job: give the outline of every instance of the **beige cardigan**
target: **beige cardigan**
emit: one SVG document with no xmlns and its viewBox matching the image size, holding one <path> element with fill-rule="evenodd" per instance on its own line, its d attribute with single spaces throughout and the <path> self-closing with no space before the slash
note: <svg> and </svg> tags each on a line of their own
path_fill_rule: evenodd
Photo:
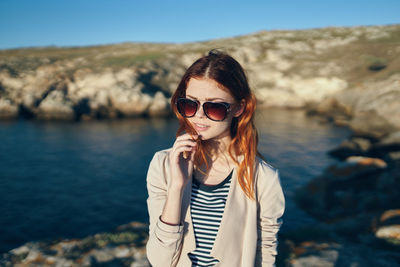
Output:
<svg viewBox="0 0 400 267">
<path fill-rule="evenodd" d="M 216 266 L 223 267 L 231 267 L 240 266 L 244 267 L 259 266 L 274 266 L 277 243 L 277 233 L 280 227 L 285 204 L 284 197 L 280 183 L 278 170 L 260 159 L 257 159 L 257 165 L 255 174 L 256 200 L 251 200 L 246 196 L 238 183 L 236 169 L 233 171 L 232 180 L 224 212 L 214 245 L 210 255 L 220 261 Z M 169 150 L 156 152 L 150 164 L 147 176 L 148 197 L 147 202 L 150 219 L 149 234 L 149 239 L 147 243 L 147 256 L 152 266 L 157 267 L 175 266 L 182 267 L 191 267 L 191 262 L 187 254 L 195 249 L 195 241 L 189 205 L 190 205 L 191 190 L 192 184 L 190 180 L 183 194 L 181 218 L 184 218 L 180 226 L 173 226 L 163 223 L 159 218 L 162 212 L 167 195 L 168 184 L 171 179 L 168 156 Z"/>
</svg>

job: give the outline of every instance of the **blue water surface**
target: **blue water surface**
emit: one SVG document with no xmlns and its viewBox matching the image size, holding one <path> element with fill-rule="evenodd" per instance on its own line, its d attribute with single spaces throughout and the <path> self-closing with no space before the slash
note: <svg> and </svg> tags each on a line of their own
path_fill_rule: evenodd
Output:
<svg viewBox="0 0 400 267">
<path fill-rule="evenodd" d="M 48 240 L 63 238 L 80 238 L 99 232 L 110 231 L 121 225 L 133 221 L 148 222 L 146 206 L 147 194 L 145 180 L 147 169 L 154 152 L 169 147 L 173 144 L 178 121 L 171 118 L 139 118 L 135 119 L 76 122 L 51 122 L 20 120 L 0 122 L 0 254 L 29 241 Z M 349 130 L 318 122 L 305 116 L 303 111 L 270 109 L 258 112 L 256 122 L 260 136 L 259 149 L 269 163 L 280 169 L 281 180 L 287 200 L 287 206 L 283 230 L 295 227 L 313 220 L 296 207 L 292 197 L 295 189 L 321 173 L 323 169 L 336 161 L 326 156 L 326 151 L 333 148 L 349 135 Z"/>
</svg>

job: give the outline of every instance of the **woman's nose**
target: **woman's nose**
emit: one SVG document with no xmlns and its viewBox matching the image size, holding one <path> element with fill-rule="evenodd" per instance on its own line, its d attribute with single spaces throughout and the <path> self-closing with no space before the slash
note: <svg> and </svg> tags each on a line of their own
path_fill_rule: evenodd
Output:
<svg viewBox="0 0 400 267">
<path fill-rule="evenodd" d="M 204 109 L 203 108 L 203 104 L 199 104 L 199 107 L 195 115 L 196 117 L 201 118 L 205 117 Z"/>
</svg>

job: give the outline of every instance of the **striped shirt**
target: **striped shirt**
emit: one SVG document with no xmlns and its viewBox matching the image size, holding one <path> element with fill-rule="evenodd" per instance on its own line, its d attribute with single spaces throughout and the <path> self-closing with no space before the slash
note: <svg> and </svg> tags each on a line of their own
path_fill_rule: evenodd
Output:
<svg viewBox="0 0 400 267">
<path fill-rule="evenodd" d="M 191 197 L 191 213 L 194 232 L 196 244 L 196 248 L 189 256 L 192 262 L 192 267 L 203 266 L 213 266 L 220 261 L 210 256 L 223 214 L 228 194 L 231 181 L 232 172 L 219 184 L 210 186 L 199 183 L 196 179 L 193 179 Z"/>
</svg>

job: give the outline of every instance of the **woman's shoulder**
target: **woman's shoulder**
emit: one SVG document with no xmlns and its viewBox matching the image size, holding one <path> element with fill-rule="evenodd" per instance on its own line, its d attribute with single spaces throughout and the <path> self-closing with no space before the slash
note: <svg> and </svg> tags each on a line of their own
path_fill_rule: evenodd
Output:
<svg viewBox="0 0 400 267">
<path fill-rule="evenodd" d="M 147 177 L 148 181 L 152 181 L 152 183 L 155 183 L 155 181 L 161 181 L 166 182 L 166 171 L 169 167 L 168 153 L 172 149 L 168 148 L 170 149 L 165 149 L 155 152 L 151 161 L 149 165 Z"/>
<path fill-rule="evenodd" d="M 154 153 L 153 157 L 150 163 L 150 167 L 156 167 L 160 168 L 163 167 L 163 168 L 167 167 L 168 164 L 169 166 L 168 155 L 172 148 L 166 148 L 168 149 L 163 149 L 158 151 Z"/>
<path fill-rule="evenodd" d="M 257 156 L 256 159 L 255 164 L 256 162 L 256 171 L 259 172 L 260 172 L 265 175 L 270 175 L 274 176 L 279 172 L 278 168 L 277 168 L 268 162 L 261 158 Z"/>
<path fill-rule="evenodd" d="M 156 152 L 155 152 L 154 156 L 155 158 L 158 157 L 156 158 L 162 157 L 160 158 L 165 157 L 167 156 L 169 152 L 172 148 L 167 148 L 165 149 L 160 150 Z"/>
<path fill-rule="evenodd" d="M 280 177 L 278 168 L 258 157 L 256 159 L 255 180 L 255 186 L 260 190 L 276 186 L 276 185 L 280 185 Z"/>
<path fill-rule="evenodd" d="M 282 189 L 280 179 L 279 171 L 276 167 L 262 159 L 258 157 L 256 158 L 255 183 L 255 187 L 257 198 L 264 196 L 266 194 L 271 194 L 271 192 L 282 192 Z"/>
</svg>

